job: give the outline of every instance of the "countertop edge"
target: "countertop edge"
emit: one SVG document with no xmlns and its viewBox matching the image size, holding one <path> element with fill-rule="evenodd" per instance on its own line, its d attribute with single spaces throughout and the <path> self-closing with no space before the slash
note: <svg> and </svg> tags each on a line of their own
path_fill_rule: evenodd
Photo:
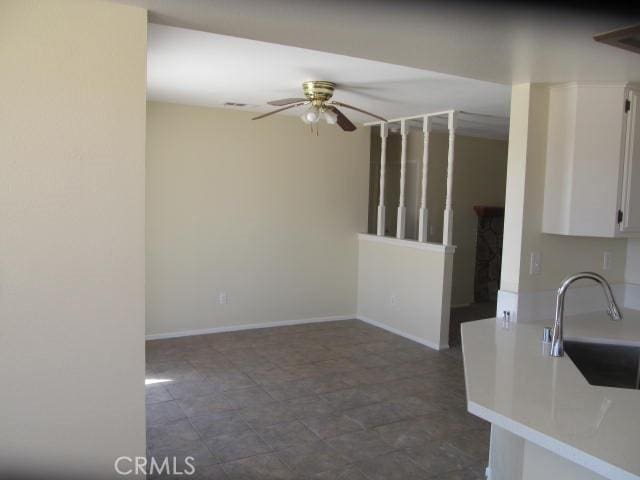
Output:
<svg viewBox="0 0 640 480">
<path fill-rule="evenodd" d="M 638 476 L 574 447 L 511 419 L 477 403 L 467 400 L 468 412 L 502 428 L 520 437 L 592 471 L 605 477 L 617 480 L 637 480 Z"/>
</svg>

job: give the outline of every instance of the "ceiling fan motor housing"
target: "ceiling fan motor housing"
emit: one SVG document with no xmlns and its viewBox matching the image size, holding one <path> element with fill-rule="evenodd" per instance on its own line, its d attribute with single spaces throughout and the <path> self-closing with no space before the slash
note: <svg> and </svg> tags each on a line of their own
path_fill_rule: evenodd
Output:
<svg viewBox="0 0 640 480">
<path fill-rule="evenodd" d="M 327 81 L 307 81 L 303 83 L 303 90 L 306 97 L 311 101 L 312 105 L 319 107 L 333 96 L 334 90 L 336 86 L 335 83 Z"/>
</svg>

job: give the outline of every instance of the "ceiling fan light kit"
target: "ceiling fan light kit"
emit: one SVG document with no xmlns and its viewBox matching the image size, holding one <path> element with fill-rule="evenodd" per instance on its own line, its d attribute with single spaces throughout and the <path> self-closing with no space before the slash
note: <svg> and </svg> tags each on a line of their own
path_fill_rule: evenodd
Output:
<svg viewBox="0 0 640 480">
<path fill-rule="evenodd" d="M 326 110 L 323 112 L 323 116 L 326 122 L 331 125 L 335 125 L 337 122 L 338 117 L 336 113 L 330 110 Z"/>
<path fill-rule="evenodd" d="M 302 84 L 304 94 L 306 98 L 288 98 L 268 102 L 269 105 L 282 107 L 271 112 L 254 117 L 252 120 L 258 120 L 282 111 L 301 106 L 309 105 L 309 108 L 300 117 L 303 122 L 312 126 L 322 120 L 331 125 L 336 124 L 345 131 L 354 131 L 356 127 L 337 107 L 339 106 L 360 112 L 373 117 L 379 120 L 386 122 L 387 120 L 382 117 L 350 105 L 335 101 L 331 101 L 336 87 L 335 83 L 327 81 L 307 81 Z"/>
<path fill-rule="evenodd" d="M 304 112 L 301 116 L 302 121 L 307 124 L 315 124 L 323 120 L 328 124 L 333 125 L 337 123 L 338 117 L 336 113 L 329 109 L 318 107 L 311 106 L 309 109 Z"/>
<path fill-rule="evenodd" d="M 317 107 L 312 106 L 302 114 L 301 118 L 305 124 L 313 124 L 319 122 L 321 117 L 320 113 L 321 113 Z"/>
</svg>

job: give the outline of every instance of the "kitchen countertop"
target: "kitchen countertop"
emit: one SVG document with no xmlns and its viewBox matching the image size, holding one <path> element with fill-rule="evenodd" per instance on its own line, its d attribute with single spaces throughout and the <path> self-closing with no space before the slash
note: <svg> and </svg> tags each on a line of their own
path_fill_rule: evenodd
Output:
<svg viewBox="0 0 640 480">
<path fill-rule="evenodd" d="M 469 412 L 521 437 L 610 479 L 629 479 L 640 480 L 640 390 L 594 386 L 589 384 L 568 356 L 554 358 L 543 352 L 542 327 L 552 323 L 512 323 L 506 328 L 501 320 L 488 319 L 462 324 L 462 339 L 466 387 Z M 620 322 L 612 322 L 604 312 L 566 317 L 564 327 L 565 339 L 640 346 L 640 311 L 623 310 L 624 319 Z"/>
</svg>

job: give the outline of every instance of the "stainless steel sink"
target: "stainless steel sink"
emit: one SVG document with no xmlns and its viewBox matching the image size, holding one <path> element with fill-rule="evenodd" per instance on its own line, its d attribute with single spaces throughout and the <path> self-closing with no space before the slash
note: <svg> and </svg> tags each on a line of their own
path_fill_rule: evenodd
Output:
<svg viewBox="0 0 640 480">
<path fill-rule="evenodd" d="M 640 347 L 581 342 L 564 340 L 564 350 L 588 382 L 593 385 L 634 389 L 640 389 Z"/>
</svg>

